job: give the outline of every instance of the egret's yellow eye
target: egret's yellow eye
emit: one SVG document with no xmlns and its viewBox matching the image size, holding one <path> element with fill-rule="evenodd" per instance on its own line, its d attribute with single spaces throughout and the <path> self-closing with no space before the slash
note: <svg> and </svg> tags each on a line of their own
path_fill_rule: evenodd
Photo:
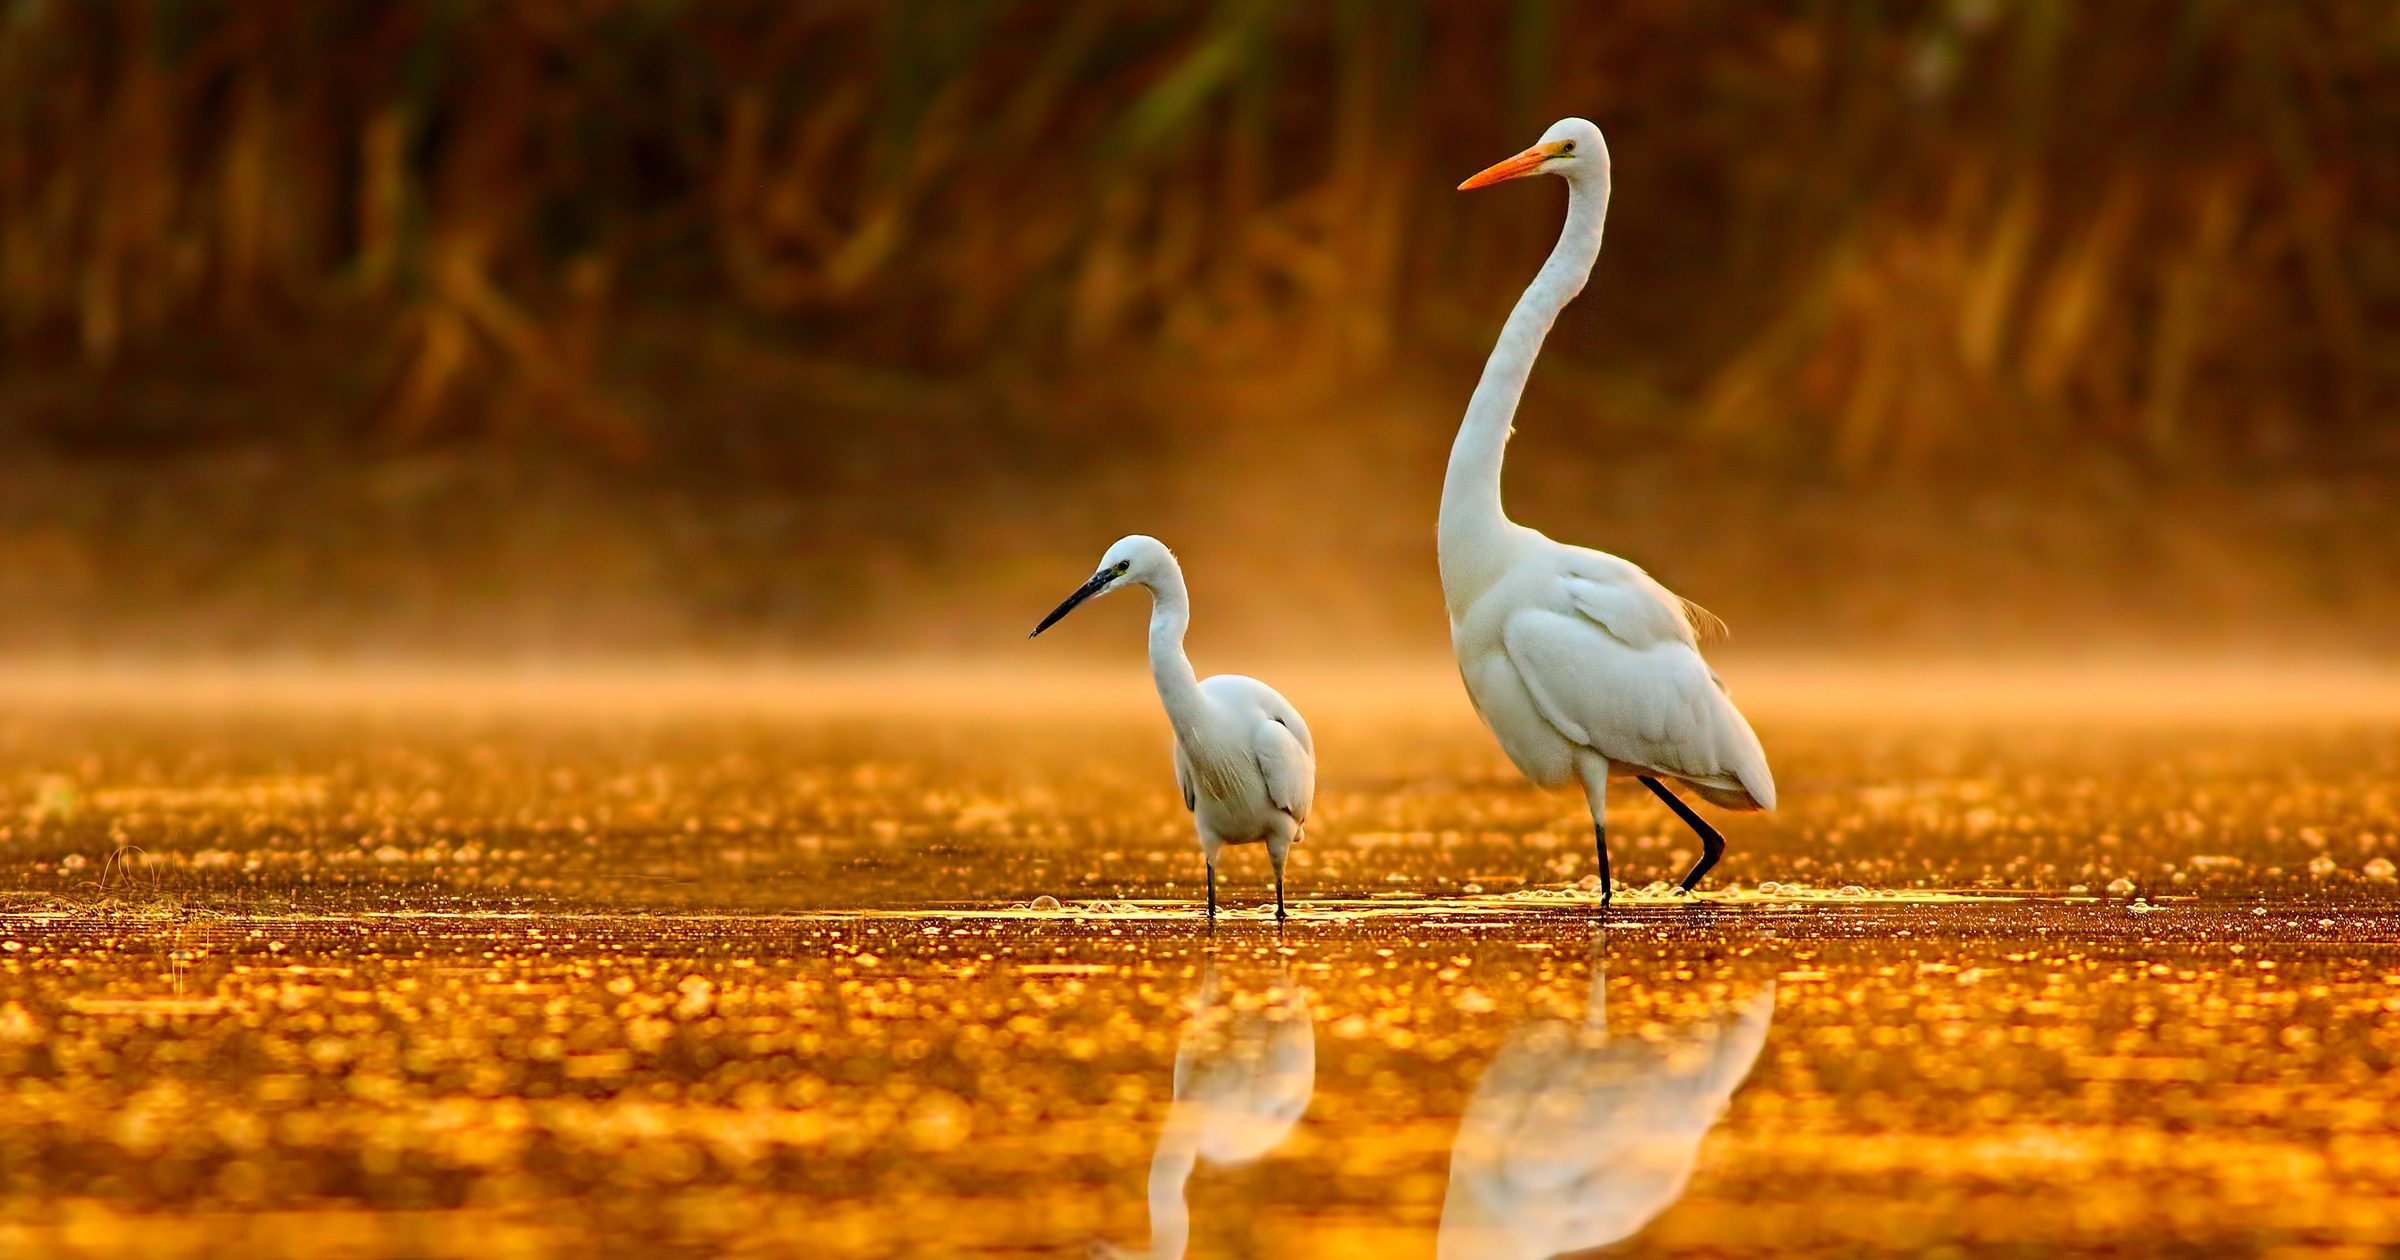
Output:
<svg viewBox="0 0 2400 1260">
<path fill-rule="evenodd" d="M 1130 565 L 1130 561 L 1120 561 L 1115 567 L 1115 572 L 1121 575 L 1129 571 Z"/>
<path fill-rule="evenodd" d="M 1563 156 L 1572 155 L 1575 150 L 1575 141 L 1569 141 L 1561 142 L 1556 151 L 1556 156 Z"/>
</svg>

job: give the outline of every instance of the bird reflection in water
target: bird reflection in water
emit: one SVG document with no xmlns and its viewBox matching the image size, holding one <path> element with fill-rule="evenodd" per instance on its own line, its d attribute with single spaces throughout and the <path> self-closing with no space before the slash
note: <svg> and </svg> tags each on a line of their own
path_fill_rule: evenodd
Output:
<svg viewBox="0 0 2400 1260">
<path fill-rule="evenodd" d="M 1515 1032 L 1494 1058 L 1465 1109 L 1453 1152 L 1437 1247 L 1440 1260 L 1534 1260 L 1613 1244 L 1633 1236 L 1681 1197 L 1697 1161 L 1699 1148 L 1760 1055 L 1775 1005 L 1772 978 L 1762 990 L 1699 1024 L 1678 1028 L 1662 1040 L 1610 1036 L 1606 1020 L 1605 969 L 1596 949 L 1586 1015 L 1581 1021 L 1538 1019 Z"/>
<path fill-rule="evenodd" d="M 1199 1163 L 1223 1169 L 1248 1164 L 1272 1152 L 1287 1139 L 1312 1101 L 1316 1077 L 1315 1033 L 1307 995 L 1280 960 L 1259 983 L 1221 984 L 1219 959 L 1212 949 L 1176 1058 L 1171 1106 L 1147 1175 L 1151 1239 L 1147 1250 L 1125 1250 L 1098 1244 L 1095 1254 L 1170 1260 L 1186 1255 L 1191 1223 L 1184 1190 Z"/>
</svg>

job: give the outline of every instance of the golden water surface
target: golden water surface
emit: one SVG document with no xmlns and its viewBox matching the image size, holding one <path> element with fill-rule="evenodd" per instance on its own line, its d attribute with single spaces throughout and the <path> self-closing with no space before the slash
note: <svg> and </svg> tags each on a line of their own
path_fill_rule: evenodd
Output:
<svg viewBox="0 0 2400 1260">
<path fill-rule="evenodd" d="M 1612 815 L 1619 898 L 1601 910 L 1581 802 L 1523 786 L 1437 672 L 1438 689 L 1287 685 L 1318 728 L 1324 790 L 1290 874 L 1294 918 L 1276 926 L 1262 854 L 1229 850 L 1214 929 L 1198 911 L 1202 874 L 1137 670 L 1131 686 L 998 680 L 963 702 L 933 682 L 436 680 L 351 687 L 290 676 L 0 685 L 0 1254 L 12 1257 L 1079 1256 L 1545 1257 L 1604 1247 L 1635 1255 L 2378 1255 L 2400 1245 L 2400 724 L 2351 687 L 2201 686 L 2150 704 L 2097 704 L 2067 676 L 1928 703 L 1930 679 L 1795 673 L 1749 701 L 1782 785 L 1782 813 L 1721 816 L 1731 851 L 1697 900 L 1666 893 L 1697 848 L 1661 807 L 1626 793 Z"/>
</svg>

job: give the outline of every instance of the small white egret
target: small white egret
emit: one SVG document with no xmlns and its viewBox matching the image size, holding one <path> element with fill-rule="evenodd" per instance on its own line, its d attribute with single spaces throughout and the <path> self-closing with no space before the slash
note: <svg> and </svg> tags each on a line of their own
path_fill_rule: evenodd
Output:
<svg viewBox="0 0 2400 1260">
<path fill-rule="evenodd" d="M 1215 865 L 1222 846 L 1264 842 L 1275 874 L 1278 921 L 1285 918 L 1283 879 L 1288 852 L 1300 838 L 1316 792 L 1313 738 L 1297 710 L 1272 688 L 1247 676 L 1224 674 L 1198 681 L 1183 645 L 1191 614 L 1181 565 L 1165 545 L 1149 536 L 1131 535 L 1116 542 L 1106 551 L 1098 571 L 1038 624 L 1032 633 L 1036 637 L 1088 599 L 1133 584 L 1150 590 L 1149 658 L 1154 680 L 1174 736 L 1174 769 L 1186 808 L 1192 812 L 1207 871 L 1209 915 L 1216 915 Z"/>
<path fill-rule="evenodd" d="M 1597 127 L 1571 117 L 1554 124 L 1536 145 L 1463 181 L 1462 191 L 1535 174 L 1559 175 L 1569 189 L 1566 224 L 1552 252 L 1509 316 L 1474 391 L 1447 465 L 1438 522 L 1439 566 L 1455 653 L 1469 697 L 1514 764 L 1540 787 L 1581 783 L 1593 822 L 1604 904 L 1612 897 L 1605 813 L 1609 777 L 1636 777 L 1699 835 L 1704 851 L 1680 884 L 1686 893 L 1720 860 L 1724 839 L 1666 785 L 1679 780 L 1713 803 L 1735 810 L 1773 810 L 1776 789 L 1761 744 L 1699 652 L 1702 633 L 1722 633 L 1722 623 L 1622 558 L 1560 543 L 1508 519 L 1502 507 L 1502 466 L 1513 417 L 1536 356 L 1560 311 L 1582 290 L 1600 249 L 1611 185 L 1610 155 Z"/>
</svg>

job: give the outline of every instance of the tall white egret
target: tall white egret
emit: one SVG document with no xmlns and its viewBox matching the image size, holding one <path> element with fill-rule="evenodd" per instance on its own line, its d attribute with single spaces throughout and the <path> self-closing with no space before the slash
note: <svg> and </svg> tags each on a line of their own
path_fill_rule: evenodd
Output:
<svg viewBox="0 0 2400 1260">
<path fill-rule="evenodd" d="M 1495 1057 L 1464 1110 L 1454 1148 L 1436 1250 L 1437 1260 L 1537 1260 L 1604 1247 L 1631 1237 L 1682 1197 L 1706 1137 L 1761 1054 L 1774 1009 L 1775 983 L 1710 1020 L 1660 1039 L 1609 1037 L 1605 1009 L 1605 969 L 1595 966 L 1585 1021 L 1540 1020 L 1515 1032 Z"/>
<path fill-rule="evenodd" d="M 1150 590 L 1149 658 L 1154 680 L 1174 736 L 1174 768 L 1185 806 L 1192 812 L 1207 871 L 1209 915 L 1216 915 L 1216 863 L 1222 846 L 1264 842 L 1275 874 L 1278 921 L 1285 918 L 1283 876 L 1289 850 L 1300 838 L 1316 792 L 1314 740 L 1297 710 L 1271 687 L 1247 676 L 1224 674 L 1198 681 L 1183 645 L 1190 618 L 1189 600 L 1180 564 L 1164 544 L 1143 534 L 1122 538 L 1108 549 L 1097 572 L 1039 623 L 1031 634 L 1037 636 L 1088 599 L 1133 584 Z"/>
<path fill-rule="evenodd" d="M 1508 317 L 1475 390 L 1448 460 L 1437 527 L 1440 571 L 1454 648 L 1469 697 L 1514 764 L 1538 786 L 1582 785 L 1593 822 L 1604 903 L 1612 896 L 1606 828 L 1606 791 L 1609 777 L 1636 777 L 1699 835 L 1704 851 L 1680 884 L 1687 894 L 1720 858 L 1724 839 L 1666 785 L 1680 781 L 1714 804 L 1737 810 L 1773 810 L 1776 791 L 1763 748 L 1698 649 L 1703 633 L 1722 633 L 1722 622 L 1619 557 L 1558 542 L 1509 520 L 1502 507 L 1502 466 L 1516 408 L 1536 357 L 1559 312 L 1582 290 L 1600 249 L 1611 185 L 1610 154 L 1597 127 L 1571 117 L 1552 125 L 1538 144 L 1465 180 L 1462 191 L 1535 174 L 1559 175 L 1570 190 L 1565 227 L 1547 260 Z"/>
</svg>

